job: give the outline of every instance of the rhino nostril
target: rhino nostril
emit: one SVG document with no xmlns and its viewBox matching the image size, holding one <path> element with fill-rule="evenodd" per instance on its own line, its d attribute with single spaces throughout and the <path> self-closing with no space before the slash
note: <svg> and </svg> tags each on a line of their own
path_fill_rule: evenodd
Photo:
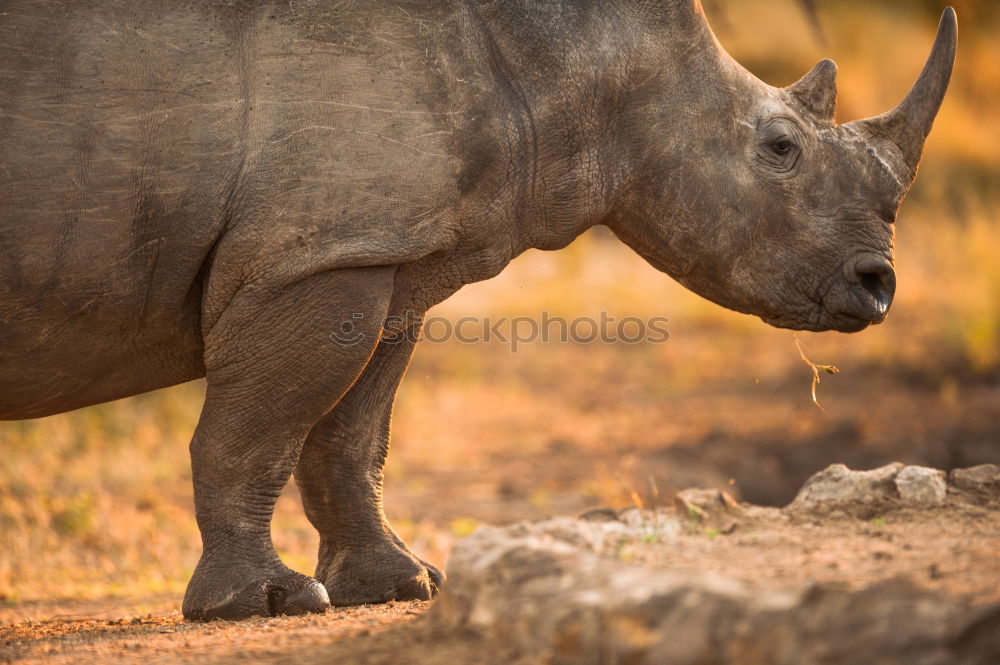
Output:
<svg viewBox="0 0 1000 665">
<path fill-rule="evenodd" d="M 873 273 L 868 273 L 860 275 L 860 284 L 864 289 L 880 301 L 886 299 L 887 293 L 880 276 Z"/>
<path fill-rule="evenodd" d="M 882 260 L 872 260 L 859 263 L 856 267 L 856 276 L 861 287 L 874 298 L 881 313 L 885 313 L 891 303 L 895 289 L 895 276 L 893 268 L 886 262 Z"/>
</svg>

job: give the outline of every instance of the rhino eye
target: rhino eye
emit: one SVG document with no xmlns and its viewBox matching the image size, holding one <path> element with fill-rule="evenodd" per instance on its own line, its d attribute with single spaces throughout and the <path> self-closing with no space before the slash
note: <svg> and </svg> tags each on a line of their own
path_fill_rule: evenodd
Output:
<svg viewBox="0 0 1000 665">
<path fill-rule="evenodd" d="M 781 118 L 776 118 L 763 123 L 755 150 L 758 162 L 768 170 L 778 175 L 789 174 L 794 170 L 801 156 L 801 132 L 791 121 Z"/>
<path fill-rule="evenodd" d="M 779 156 L 785 156 L 789 154 L 795 146 L 787 137 L 782 137 L 771 142 L 770 146 L 773 152 Z"/>
</svg>

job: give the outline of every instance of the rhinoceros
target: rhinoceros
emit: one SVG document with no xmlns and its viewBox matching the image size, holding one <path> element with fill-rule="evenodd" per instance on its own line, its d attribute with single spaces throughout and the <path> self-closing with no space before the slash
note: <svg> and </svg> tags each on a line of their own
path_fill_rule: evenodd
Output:
<svg viewBox="0 0 1000 665">
<path fill-rule="evenodd" d="M 92 1 L 6 0 L 0 13 L 0 419 L 32 419 L 206 377 L 206 401 L 190 447 L 196 512 L 204 550 L 182 602 L 190 620 L 315 612 L 334 606 L 431 597 L 444 580 L 441 571 L 412 554 L 386 521 L 381 500 L 391 407 L 426 310 L 470 282 L 490 278 L 526 248 L 558 249 L 594 225 L 604 225 L 658 269 L 704 297 L 779 327 L 855 332 L 884 319 L 894 293 L 893 224 L 950 78 L 956 43 L 956 14 L 946 9 L 925 68 L 901 104 L 881 116 L 838 125 L 834 120 L 836 65 L 827 59 L 786 89 L 764 84 L 731 58 L 714 37 L 698 0 L 339 0 Z M 268 533 L 275 501 L 294 471 L 307 516 L 321 535 L 317 569 L 311 578 L 283 565 Z M 351 328 L 350 344 L 336 332 Z"/>
</svg>

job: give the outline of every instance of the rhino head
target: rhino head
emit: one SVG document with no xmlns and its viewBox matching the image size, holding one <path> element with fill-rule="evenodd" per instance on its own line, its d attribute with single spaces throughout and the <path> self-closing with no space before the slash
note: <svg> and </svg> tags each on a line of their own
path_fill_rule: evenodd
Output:
<svg viewBox="0 0 1000 665">
<path fill-rule="evenodd" d="M 824 59 L 799 81 L 784 89 L 765 84 L 729 57 L 712 34 L 697 2 L 687 2 L 663 21 L 688 37 L 663 40 L 661 56 L 668 65 L 642 72 L 631 92 L 639 102 L 622 122 L 634 169 L 608 226 L 652 264 L 694 291 L 726 307 L 755 315 L 774 326 L 810 330 L 858 331 L 885 318 L 894 294 L 893 244 L 895 215 L 915 176 L 922 149 L 949 82 L 956 46 L 956 18 L 952 8 L 944 11 L 930 57 L 908 95 L 895 109 L 876 117 L 839 125 L 834 121 L 837 65 Z"/>
</svg>

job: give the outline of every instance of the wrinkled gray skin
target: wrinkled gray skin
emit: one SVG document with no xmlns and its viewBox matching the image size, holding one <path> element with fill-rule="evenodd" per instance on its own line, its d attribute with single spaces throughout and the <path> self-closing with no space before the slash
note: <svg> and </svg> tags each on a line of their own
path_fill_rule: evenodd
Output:
<svg viewBox="0 0 1000 665">
<path fill-rule="evenodd" d="M 443 575 L 411 554 L 383 517 L 381 495 L 391 404 L 414 345 L 397 334 L 417 330 L 421 313 L 465 284 L 492 277 L 525 248 L 560 249 L 589 227 L 604 223 L 653 265 L 719 304 L 792 329 L 856 331 L 883 319 L 892 296 L 892 224 L 949 79 L 956 35 L 954 12 L 945 12 L 933 54 L 913 91 L 897 109 L 873 120 L 834 125 L 834 64 L 825 60 L 800 82 L 784 90 L 761 83 L 723 52 L 694 0 L 329 2 L 320 0 L 204 2 L 6 0 L 0 23 L 0 418 L 36 418 L 207 376 L 207 400 L 191 446 L 197 516 L 205 549 L 182 604 L 189 619 L 322 611 L 326 606 L 431 597 Z M 293 572 L 280 562 L 268 534 L 274 502 L 293 471 L 322 544 L 315 579 Z M 340 345 L 330 335 L 352 322 L 360 342 Z"/>
</svg>

